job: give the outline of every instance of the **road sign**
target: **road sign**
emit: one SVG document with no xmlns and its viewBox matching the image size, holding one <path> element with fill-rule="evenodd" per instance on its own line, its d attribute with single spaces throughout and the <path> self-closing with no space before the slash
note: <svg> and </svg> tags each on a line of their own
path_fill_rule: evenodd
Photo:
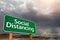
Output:
<svg viewBox="0 0 60 40">
<path fill-rule="evenodd" d="M 21 32 L 25 33 L 34 34 L 36 33 L 35 23 L 31 21 L 23 19 L 10 16 L 6 15 L 5 14 L 4 21 L 4 31 L 7 32 Z"/>
</svg>

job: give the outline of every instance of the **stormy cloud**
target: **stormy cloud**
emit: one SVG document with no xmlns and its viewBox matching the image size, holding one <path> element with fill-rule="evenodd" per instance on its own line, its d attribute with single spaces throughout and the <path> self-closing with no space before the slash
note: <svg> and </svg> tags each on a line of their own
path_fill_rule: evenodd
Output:
<svg viewBox="0 0 60 40">
<path fill-rule="evenodd" d="M 59 0 L 55 0 L 56 1 L 52 0 L 49 3 L 47 2 L 47 0 L 46 1 L 45 3 L 44 0 L 39 2 L 39 1 L 36 0 L 34 1 L 34 0 L 33 1 L 32 0 L 31 1 L 30 0 L 28 1 L 28 0 L 26 0 L 24 1 L 24 0 L 20 0 L 20 1 L 19 0 L 12 0 L 12 1 L 8 0 L 7 2 L 6 0 L 2 0 L 0 1 L 0 26 L 1 26 L 0 31 L 1 33 L 5 33 L 3 32 L 2 27 L 3 26 L 3 19 L 4 17 L 3 17 L 6 14 L 6 15 L 11 15 L 11 16 L 14 16 L 19 18 L 23 18 L 28 20 L 33 21 L 36 23 L 37 34 L 35 34 L 40 36 L 46 36 L 46 37 L 49 37 L 50 36 L 51 37 L 55 36 L 55 37 L 59 35 L 60 36 L 60 30 L 59 29 L 60 29 L 60 1 Z M 40 4 L 37 4 L 37 2 Z M 53 3 L 51 4 L 51 2 Z M 42 3 L 44 4 L 42 5 Z M 43 2 L 44 2 L 44 3 Z M 47 2 L 47 3 L 46 2 Z M 48 4 L 47 4 L 48 3 Z M 36 4 L 36 5 L 35 5 Z"/>
</svg>

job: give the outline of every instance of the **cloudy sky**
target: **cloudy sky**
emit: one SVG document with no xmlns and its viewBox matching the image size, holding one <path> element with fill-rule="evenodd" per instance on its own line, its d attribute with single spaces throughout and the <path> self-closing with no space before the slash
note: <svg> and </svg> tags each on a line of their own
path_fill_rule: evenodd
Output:
<svg viewBox="0 0 60 40">
<path fill-rule="evenodd" d="M 0 0 L 0 34 L 5 33 L 2 28 L 4 27 L 2 27 L 3 25 L 3 18 L 5 17 L 3 17 L 6 13 L 6 15 L 10 15 L 15 17 L 22 18 L 33 21 L 36 23 L 37 34 L 36 35 L 47 37 L 59 37 L 60 35 L 60 0 Z"/>
</svg>

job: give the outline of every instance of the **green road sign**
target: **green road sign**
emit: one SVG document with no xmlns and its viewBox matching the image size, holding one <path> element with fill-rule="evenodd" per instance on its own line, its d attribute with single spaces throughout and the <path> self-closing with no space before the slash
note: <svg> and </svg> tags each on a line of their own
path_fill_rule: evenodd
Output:
<svg viewBox="0 0 60 40">
<path fill-rule="evenodd" d="M 35 23 L 34 22 L 23 19 L 17 18 L 10 16 L 5 15 L 4 20 L 4 31 L 7 32 L 20 32 L 32 34 L 36 33 Z"/>
</svg>

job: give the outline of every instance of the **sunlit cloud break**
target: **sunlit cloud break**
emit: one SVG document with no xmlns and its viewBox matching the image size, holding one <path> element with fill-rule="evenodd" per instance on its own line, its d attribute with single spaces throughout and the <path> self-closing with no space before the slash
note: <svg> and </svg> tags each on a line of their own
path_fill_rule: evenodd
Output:
<svg viewBox="0 0 60 40">
<path fill-rule="evenodd" d="M 57 4 L 60 4 L 60 1 L 58 0 L 35 0 L 36 6 L 37 7 L 39 12 L 38 15 L 41 14 L 50 16 L 48 15 L 52 15 L 52 12 L 56 11 L 57 8 L 57 10 L 60 9 L 60 5 Z"/>
</svg>

